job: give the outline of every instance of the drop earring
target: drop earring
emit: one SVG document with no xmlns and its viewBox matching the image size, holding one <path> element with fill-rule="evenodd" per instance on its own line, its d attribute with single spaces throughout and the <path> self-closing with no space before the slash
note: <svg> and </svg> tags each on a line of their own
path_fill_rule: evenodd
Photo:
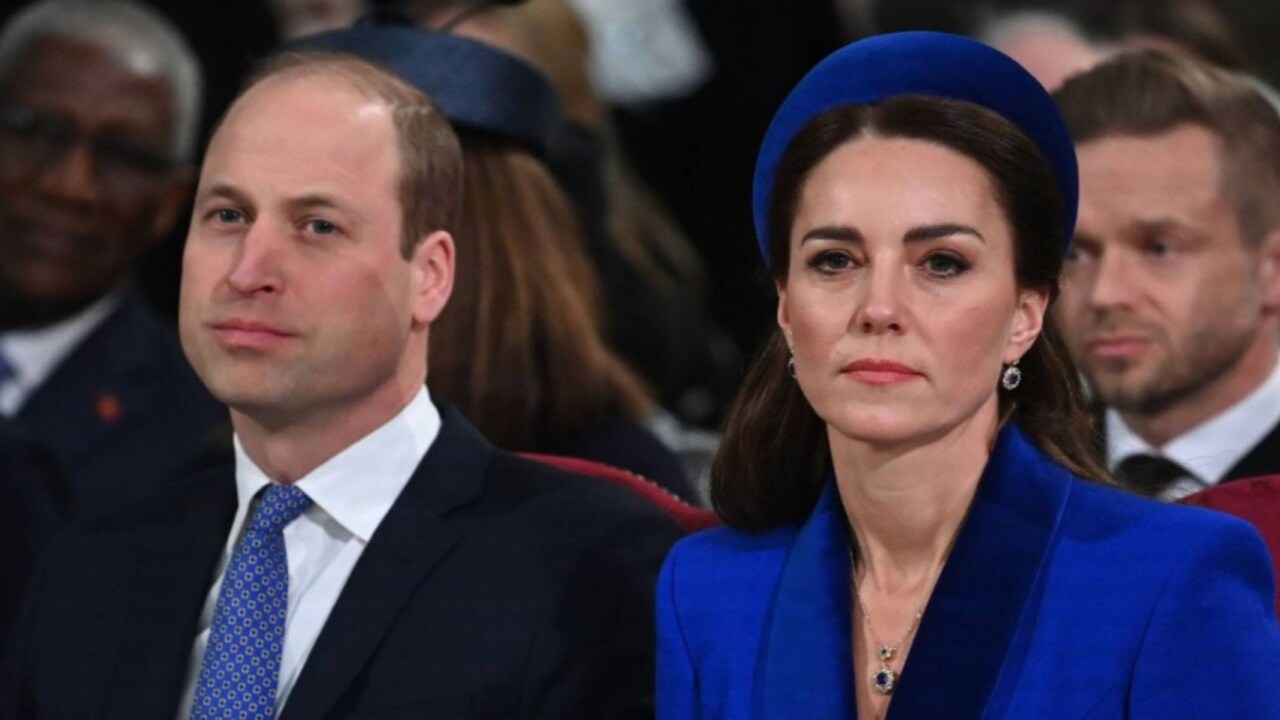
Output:
<svg viewBox="0 0 1280 720">
<path fill-rule="evenodd" d="M 1004 389 L 1009 391 L 1013 391 L 1020 385 L 1022 378 L 1022 371 L 1017 367 L 1019 360 L 1015 360 L 1013 363 L 1005 367 L 1001 377 L 1001 384 Z"/>
</svg>

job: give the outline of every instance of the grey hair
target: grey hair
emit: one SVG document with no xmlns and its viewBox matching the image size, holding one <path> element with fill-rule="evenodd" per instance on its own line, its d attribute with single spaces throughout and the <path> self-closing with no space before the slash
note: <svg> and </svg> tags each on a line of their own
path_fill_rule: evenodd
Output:
<svg viewBox="0 0 1280 720">
<path fill-rule="evenodd" d="M 155 10 L 135 0 L 39 0 L 16 14 L 0 31 L 0 79 L 12 73 L 31 41 L 50 36 L 68 37 L 88 42 L 110 53 L 128 67 L 142 75 L 157 76 L 165 80 L 173 92 L 175 119 L 170 150 L 173 161 L 188 161 L 194 156 L 201 118 L 203 87 L 202 69 L 194 52 L 179 30 Z"/>
</svg>

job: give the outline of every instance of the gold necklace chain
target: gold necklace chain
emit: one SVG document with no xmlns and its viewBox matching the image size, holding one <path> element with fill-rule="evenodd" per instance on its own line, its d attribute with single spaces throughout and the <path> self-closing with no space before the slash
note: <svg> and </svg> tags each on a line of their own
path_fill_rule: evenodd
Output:
<svg viewBox="0 0 1280 720">
<path fill-rule="evenodd" d="M 849 549 L 852 586 L 854 597 L 861 611 L 864 623 L 875 646 L 880 663 L 878 668 L 871 676 L 871 687 L 882 695 L 890 695 L 896 687 L 900 673 L 888 664 L 917 629 L 921 621 L 933 588 L 941 571 L 940 564 L 924 600 L 908 628 L 897 642 L 891 645 L 885 644 L 879 637 L 870 614 L 862 600 L 856 579 L 856 570 L 853 548 Z"/>
</svg>

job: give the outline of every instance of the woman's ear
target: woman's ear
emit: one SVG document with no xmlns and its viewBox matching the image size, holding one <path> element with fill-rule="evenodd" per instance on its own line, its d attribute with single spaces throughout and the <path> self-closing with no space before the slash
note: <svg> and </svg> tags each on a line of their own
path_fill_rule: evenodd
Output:
<svg viewBox="0 0 1280 720">
<path fill-rule="evenodd" d="M 1046 312 L 1049 304 L 1049 288 L 1034 288 L 1019 290 L 1018 301 L 1014 316 L 1009 343 L 1005 355 L 1005 362 L 1010 363 L 1022 357 L 1032 346 L 1042 331 Z"/>
<path fill-rule="evenodd" d="M 779 281 L 775 281 L 775 288 L 778 296 L 777 319 L 777 323 L 783 334 L 788 348 L 794 347 L 791 335 L 791 327 L 787 302 L 787 294 L 785 282 Z"/>
</svg>

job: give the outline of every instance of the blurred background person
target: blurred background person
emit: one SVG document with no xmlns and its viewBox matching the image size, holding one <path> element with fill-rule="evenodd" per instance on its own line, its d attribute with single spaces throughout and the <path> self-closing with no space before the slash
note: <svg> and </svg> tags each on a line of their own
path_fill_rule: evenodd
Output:
<svg viewBox="0 0 1280 720">
<path fill-rule="evenodd" d="M 751 369 L 732 410 L 712 477 L 714 505 L 729 527 L 686 537 L 667 556 L 658 591 L 658 717 L 1025 718 L 1057 717 L 1195 719 L 1211 716 L 1280 716 L 1280 630 L 1273 609 L 1274 582 L 1266 548 L 1251 526 L 1220 514 L 1152 502 L 1112 488 L 1096 454 L 1078 377 L 1049 314 L 1076 216 L 1076 164 L 1071 139 L 1047 92 L 1017 63 L 987 46 L 951 34 L 903 33 L 862 40 L 834 53 L 804 78 L 778 111 L 759 153 L 753 197 L 759 248 L 776 283 L 778 332 Z M 1199 683 L 1206 664 L 1233 668 L 1220 682 Z"/>
<path fill-rule="evenodd" d="M 1121 479 L 1148 495 L 1171 499 L 1236 478 L 1280 472 L 1280 116 L 1248 83 L 1230 73 L 1183 55 L 1151 51 L 1125 54 L 1067 81 L 1056 97 L 1077 145 L 1081 174 L 1081 212 L 1057 310 L 1070 349 L 1104 410 L 1107 462 Z"/>
<path fill-rule="evenodd" d="M 50 448 L 71 483 L 71 510 L 82 515 L 139 497 L 184 473 L 214 448 L 226 416 L 195 378 L 172 333 L 135 291 L 129 278 L 141 251 L 165 237 L 182 219 L 192 187 L 191 162 L 199 128 L 201 101 L 201 68 L 179 32 L 147 6 L 130 0 L 43 0 L 12 18 L 0 32 L 0 411 L 33 440 Z"/>
<path fill-rule="evenodd" d="M 418 25 L 475 39 L 514 54 L 536 67 L 551 81 L 564 109 L 563 119 L 552 132 L 544 162 L 572 202 L 580 222 L 587 254 L 600 278 L 603 327 L 607 341 L 653 389 L 660 404 L 684 424 L 710 426 L 730 394 L 740 360 L 734 343 L 710 319 L 706 309 L 707 280 L 699 255 L 662 203 L 639 179 L 619 145 L 605 102 L 597 95 L 591 74 L 592 42 L 600 33 L 590 33 L 573 7 L 563 0 L 531 0 L 508 7 L 479 6 L 457 0 L 418 0 L 410 6 Z M 696 454 L 700 437 L 677 427 L 663 439 L 678 446 L 692 446 L 686 455 Z"/>
<path fill-rule="evenodd" d="M 384 34 L 386 46 L 375 47 L 349 32 L 329 36 L 348 45 L 329 46 L 324 35 L 302 41 L 302 45 L 354 52 L 375 61 L 411 52 L 416 84 L 429 92 L 458 132 L 464 159 L 463 209 L 456 225 L 458 279 L 453 300 L 432 331 L 430 387 L 434 396 L 455 405 L 496 444 L 508 450 L 574 456 L 603 462 L 651 479 L 686 500 L 697 500 L 676 456 L 644 427 L 658 406 L 638 376 L 604 343 L 599 278 L 589 258 L 575 207 L 542 161 L 563 118 L 555 90 L 543 74 L 523 61 L 484 43 L 439 33 L 400 28 Z M 517 108 L 502 100 L 513 96 L 524 100 Z"/>
</svg>

